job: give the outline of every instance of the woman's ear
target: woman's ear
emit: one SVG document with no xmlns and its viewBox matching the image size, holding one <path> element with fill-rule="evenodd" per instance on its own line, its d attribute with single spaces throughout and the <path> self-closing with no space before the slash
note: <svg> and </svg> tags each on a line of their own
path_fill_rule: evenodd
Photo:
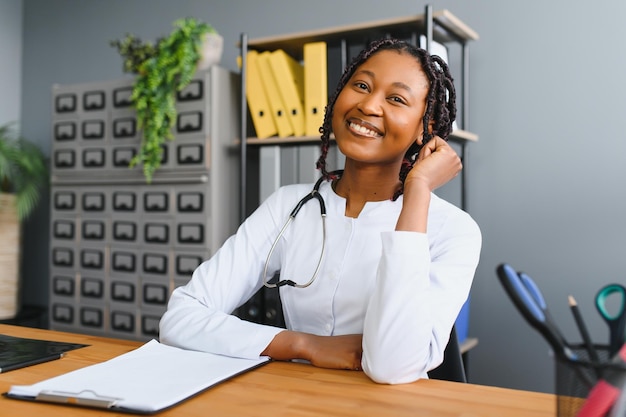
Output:
<svg viewBox="0 0 626 417">
<path fill-rule="evenodd" d="M 434 120 L 431 119 L 429 122 L 428 127 L 428 131 L 429 135 L 433 135 Z M 421 147 L 423 144 L 423 131 L 418 137 L 415 141 L 417 145 Z"/>
</svg>

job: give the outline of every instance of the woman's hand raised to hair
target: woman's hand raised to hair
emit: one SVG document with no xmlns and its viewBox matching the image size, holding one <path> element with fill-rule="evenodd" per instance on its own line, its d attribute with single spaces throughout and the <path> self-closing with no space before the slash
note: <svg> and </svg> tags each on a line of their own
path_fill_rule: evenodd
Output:
<svg viewBox="0 0 626 417">
<path fill-rule="evenodd" d="M 427 229 L 429 204 L 432 191 L 448 182 L 458 174 L 462 168 L 461 160 L 455 151 L 441 137 L 435 136 L 426 144 L 422 148 L 419 153 L 415 164 L 405 179 L 403 191 L 403 207 L 396 225 L 396 231 L 411 231 L 425 233 Z"/>
<path fill-rule="evenodd" d="M 362 353 L 362 335 L 320 336 L 306 333 L 290 331 L 284 331 L 277 334 L 262 354 L 277 360 L 305 359 L 315 366 L 324 368 L 343 369 L 360 369 Z"/>
<path fill-rule="evenodd" d="M 405 193 L 416 183 L 427 186 L 430 191 L 433 191 L 451 180 L 458 175 L 462 168 L 462 163 L 457 153 L 448 143 L 438 136 L 435 136 L 423 146 L 418 155 L 416 163 L 409 173 L 405 181 L 404 187 Z"/>
</svg>

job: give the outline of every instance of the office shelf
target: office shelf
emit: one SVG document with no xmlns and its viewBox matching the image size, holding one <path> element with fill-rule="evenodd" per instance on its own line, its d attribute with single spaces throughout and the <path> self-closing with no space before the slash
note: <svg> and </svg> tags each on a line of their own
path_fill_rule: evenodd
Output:
<svg viewBox="0 0 626 417">
<path fill-rule="evenodd" d="M 355 43 L 364 43 L 385 36 L 393 36 L 416 43 L 422 34 L 426 37 L 427 49 L 433 40 L 442 43 L 458 43 L 461 47 L 461 75 L 457 92 L 460 121 L 459 126 L 448 139 L 461 145 L 461 157 L 465 167 L 461 174 L 461 208 L 467 209 L 466 174 L 468 170 L 467 159 L 467 142 L 478 142 L 478 135 L 469 130 L 469 42 L 479 40 L 479 35 L 448 10 L 433 11 L 431 5 L 426 5 L 424 14 L 368 22 L 275 36 L 252 39 L 248 39 L 247 34 L 242 33 L 239 45 L 242 59 L 241 74 L 246 74 L 246 55 L 249 48 L 260 51 L 282 49 L 295 58 L 302 59 L 304 43 L 319 41 L 336 44 L 340 49 L 342 68 L 348 64 L 349 46 Z M 315 144 L 320 138 L 308 136 L 274 137 L 260 139 L 248 134 L 248 113 L 246 97 L 246 77 L 241 77 L 241 137 L 247 139 L 241 142 L 241 199 L 240 213 L 242 222 L 256 204 L 247 202 L 248 189 L 247 178 L 248 146 L 293 145 Z"/>
<path fill-rule="evenodd" d="M 356 24 L 270 37 L 259 38 L 248 41 L 248 48 L 260 50 L 268 50 L 283 49 L 295 58 L 302 58 L 302 45 L 309 42 L 324 41 L 328 42 L 337 41 L 348 41 L 379 38 L 391 33 L 395 36 L 404 38 L 412 36 L 416 32 L 425 33 L 427 29 L 427 13 L 424 14 L 390 19 L 386 19 Z M 462 42 L 480 39 L 478 34 L 447 10 L 440 10 L 432 13 L 433 29 L 432 35 L 434 40 L 444 43 L 451 42 Z"/>
</svg>

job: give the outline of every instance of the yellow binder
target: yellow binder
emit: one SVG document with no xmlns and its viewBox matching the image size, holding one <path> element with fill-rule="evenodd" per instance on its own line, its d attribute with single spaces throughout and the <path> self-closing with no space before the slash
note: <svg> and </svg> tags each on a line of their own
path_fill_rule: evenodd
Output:
<svg viewBox="0 0 626 417">
<path fill-rule="evenodd" d="M 272 111 L 272 116 L 277 129 L 279 137 L 286 137 L 294 134 L 292 126 L 288 118 L 286 108 L 279 92 L 279 87 L 277 82 L 278 78 L 274 76 L 270 61 L 271 52 L 267 51 L 260 53 L 258 57 L 259 68 L 265 92 L 268 99 L 269 105 Z"/>
<path fill-rule="evenodd" d="M 319 129 L 323 123 L 325 108 L 328 100 L 327 59 L 327 43 L 322 41 L 320 42 L 313 42 L 304 44 L 303 52 L 304 62 L 304 102 L 305 136 L 320 136 Z"/>
<path fill-rule="evenodd" d="M 279 49 L 272 52 L 270 56 L 270 63 L 279 88 L 280 94 L 287 110 L 287 114 L 292 126 L 294 135 L 299 136 L 303 136 L 305 132 L 304 107 L 304 70 L 302 65 L 282 50 Z"/>
<path fill-rule="evenodd" d="M 265 138 L 276 135 L 277 131 L 274 121 L 271 114 L 271 110 L 266 96 L 261 78 L 258 61 L 258 52 L 254 50 L 250 50 L 247 54 L 246 83 L 247 84 L 246 93 L 246 97 L 255 129 L 258 138 Z"/>
</svg>

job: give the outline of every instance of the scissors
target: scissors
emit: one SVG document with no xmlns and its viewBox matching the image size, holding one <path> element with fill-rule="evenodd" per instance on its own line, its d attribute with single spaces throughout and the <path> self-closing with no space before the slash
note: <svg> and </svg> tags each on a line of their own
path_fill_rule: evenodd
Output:
<svg viewBox="0 0 626 417">
<path fill-rule="evenodd" d="M 503 263 L 498 266 L 496 270 L 499 279 L 505 290 L 519 311 L 530 325 L 541 333 L 551 346 L 555 354 L 561 358 L 569 360 L 576 360 L 577 356 L 570 348 L 549 312 L 544 298 L 541 292 L 533 280 L 526 274 L 522 272 L 518 273 L 509 264 Z"/>
<path fill-rule="evenodd" d="M 609 328 L 609 350 L 611 358 L 621 348 L 625 340 L 626 318 L 626 288 L 619 284 L 608 284 L 600 289 L 595 298 L 596 307 L 601 316 L 607 324 Z M 614 294 L 618 295 L 620 304 L 616 312 L 612 314 L 607 307 L 609 297 Z"/>
</svg>

